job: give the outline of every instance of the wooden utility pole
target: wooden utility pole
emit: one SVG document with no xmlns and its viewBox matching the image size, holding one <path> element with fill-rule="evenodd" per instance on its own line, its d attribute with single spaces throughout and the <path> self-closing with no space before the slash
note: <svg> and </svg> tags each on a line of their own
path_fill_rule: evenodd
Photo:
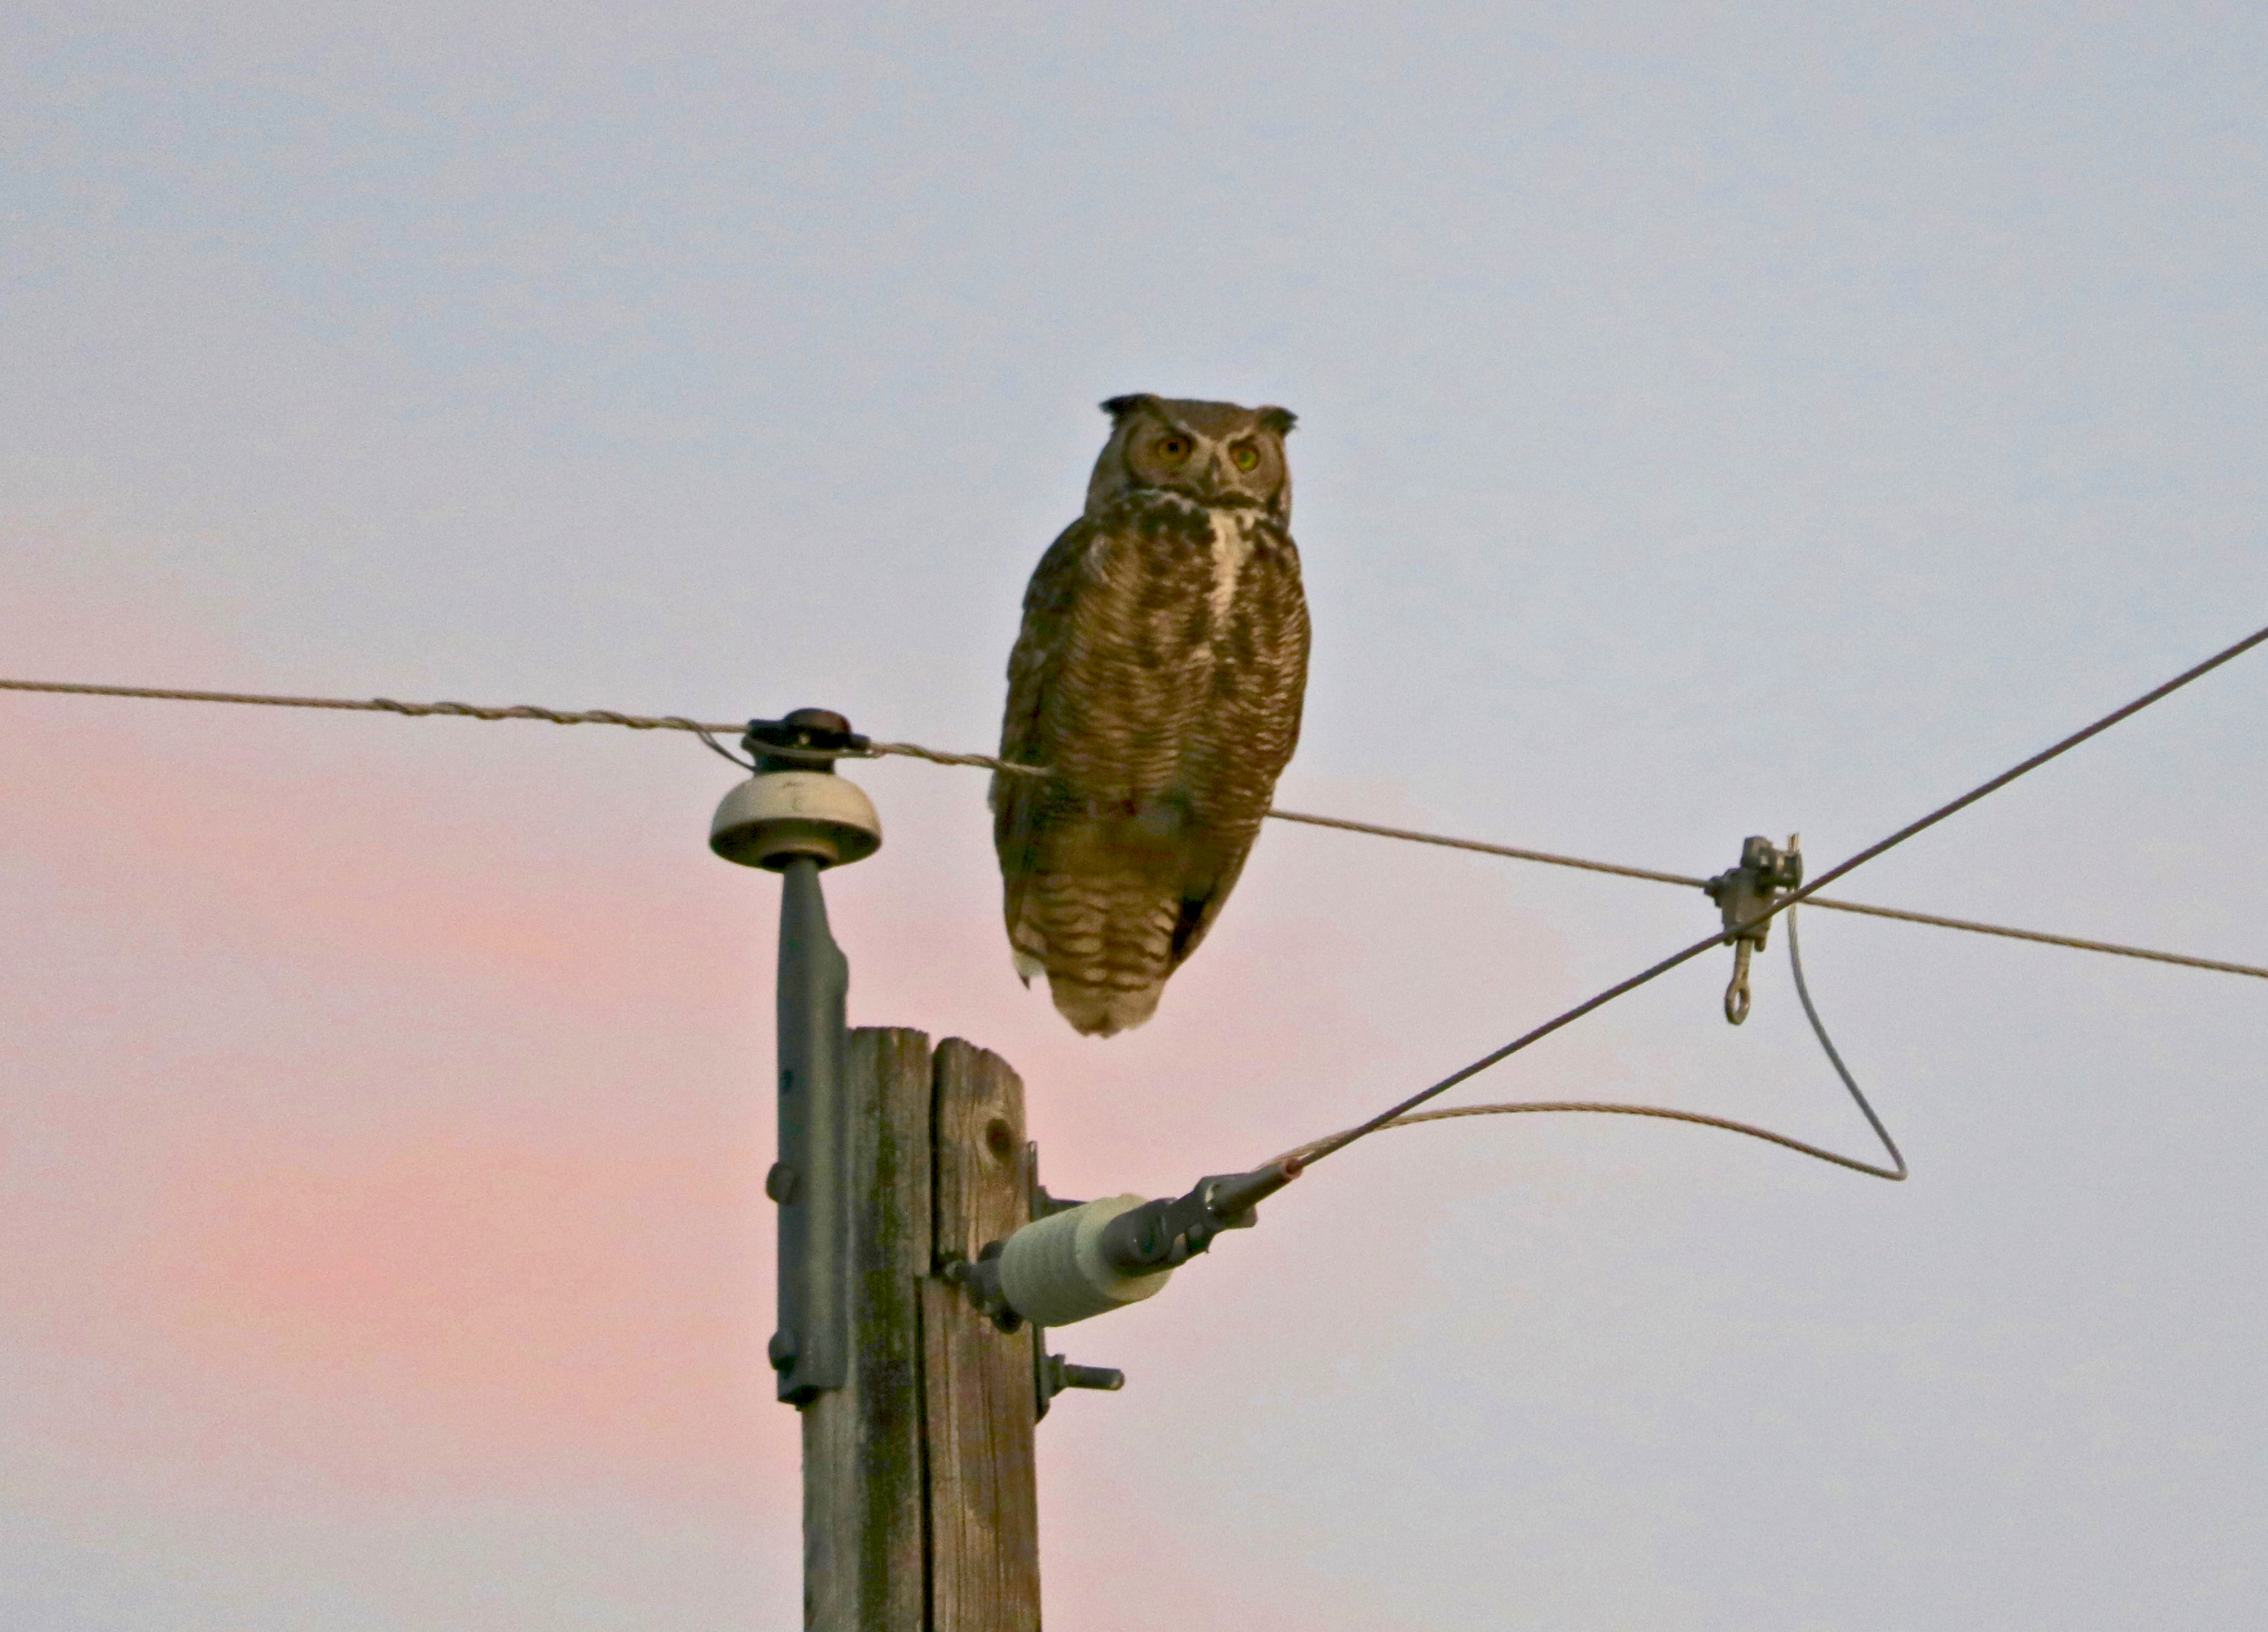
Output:
<svg viewBox="0 0 2268 1632">
<path fill-rule="evenodd" d="M 1048 1394 L 1063 1386 L 1116 1388 L 1119 1374 L 1044 1356 L 1043 1333 L 1011 1314 L 994 1282 L 981 1301 L 943 1271 L 973 1269 L 984 1251 L 1033 1222 L 1036 1190 L 1019 1077 L 999 1057 L 956 1038 L 932 1048 L 924 1033 L 899 1028 L 845 1029 L 849 966 L 829 930 L 821 874 L 874 853 L 882 832 L 870 801 L 833 769 L 835 757 L 866 747 L 838 714 L 802 709 L 778 721 L 752 721 L 745 740 L 755 775 L 726 795 L 711 822 L 711 848 L 725 859 L 782 874 L 777 1003 L 779 1154 L 765 1186 L 779 1209 L 779 1323 L 769 1348 L 779 1398 L 802 1411 L 806 1627 L 815 1632 L 1035 1632 L 1040 1624 L 1034 1429 Z M 1079 1318 L 1094 1308 L 1058 1298 L 1029 1305 Z"/>
<path fill-rule="evenodd" d="M 1035 1632 L 1040 1623 L 1034 1430 L 1037 1412 L 1035 1329 L 1003 1334 L 936 1271 L 943 1257 L 971 1258 L 1028 1220 L 1031 1187 L 1020 1080 L 1000 1057 L 955 1038 L 932 1048 L 924 1033 L 894 1027 L 852 1031 L 843 1077 L 851 1334 L 848 1381 L 803 1407 L 806 1627 L 824 1632 Z"/>
</svg>

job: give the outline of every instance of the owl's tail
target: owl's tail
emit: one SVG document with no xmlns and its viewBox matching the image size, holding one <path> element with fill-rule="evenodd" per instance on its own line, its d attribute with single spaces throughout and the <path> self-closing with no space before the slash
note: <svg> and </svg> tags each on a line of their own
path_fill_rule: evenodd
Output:
<svg viewBox="0 0 2268 1632">
<path fill-rule="evenodd" d="M 1143 1025 L 1153 1016 L 1166 983 L 1162 976 L 1138 989 L 1099 988 L 1050 974 L 1050 994 L 1059 1012 L 1082 1034 L 1107 1037 Z"/>
<path fill-rule="evenodd" d="M 1055 1006 L 1076 1030 L 1086 1035 L 1108 1036 L 1142 1025 L 1153 1016 L 1173 964 L 1172 938 L 1180 908 L 1177 899 L 1157 900 L 1154 887 L 1140 892 L 1150 900 L 1129 900 L 1125 882 L 1060 876 L 1036 879 L 1022 899 L 1020 917 L 1010 931 L 1016 973 L 1027 982 L 1044 972 Z"/>
</svg>

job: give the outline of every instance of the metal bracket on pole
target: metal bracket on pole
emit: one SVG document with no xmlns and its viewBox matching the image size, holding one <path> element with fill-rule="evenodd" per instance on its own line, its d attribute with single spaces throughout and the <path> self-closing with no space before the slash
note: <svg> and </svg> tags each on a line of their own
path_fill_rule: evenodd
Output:
<svg viewBox="0 0 2268 1632">
<path fill-rule="evenodd" d="M 842 1108 L 848 965 L 829 931 L 817 863 L 807 856 L 790 859 L 784 871 L 777 974 L 778 1158 L 767 1176 L 766 1192 L 778 1206 L 777 1326 L 767 1354 L 777 1374 L 777 1398 L 799 1405 L 846 1381 L 850 1344 L 847 1268 L 849 1241 Z"/>
<path fill-rule="evenodd" d="M 843 1106 L 848 963 L 830 932 L 819 872 L 870 856 L 881 842 L 880 820 L 863 792 L 835 774 L 829 750 L 863 745 L 840 715 L 802 709 L 777 722 L 753 722 L 743 745 L 755 756 L 757 775 L 726 795 L 712 822 L 711 848 L 725 859 L 783 874 L 777 982 L 778 1157 L 767 1177 L 766 1193 L 778 1207 L 777 1329 L 768 1346 L 780 1400 L 800 1406 L 847 1381 L 850 1354 L 848 1180 Z"/>
<path fill-rule="evenodd" d="M 1756 922 L 1778 903 L 1782 893 L 1800 888 L 1803 876 L 1799 835 L 1792 835 L 1785 849 L 1757 834 L 1745 839 L 1739 865 L 1709 879 L 1702 887 L 1720 908 L 1725 943 L 1734 947 L 1734 969 L 1724 997 L 1724 1013 L 1729 1024 L 1741 1025 L 1750 1012 L 1749 969 L 1752 953 L 1764 949 L 1771 923 Z"/>
</svg>

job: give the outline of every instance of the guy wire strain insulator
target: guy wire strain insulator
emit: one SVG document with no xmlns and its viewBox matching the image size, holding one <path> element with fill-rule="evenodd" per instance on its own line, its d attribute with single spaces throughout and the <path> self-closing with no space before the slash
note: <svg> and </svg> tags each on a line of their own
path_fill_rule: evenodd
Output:
<svg viewBox="0 0 2268 1632">
<path fill-rule="evenodd" d="M 1803 874 L 1799 834 L 1792 834 L 1785 849 L 1758 834 L 1745 839 L 1739 864 L 1707 880 L 1702 887 L 1720 908 L 1725 943 L 1734 948 L 1734 971 L 1723 999 L 1725 1018 L 1733 1026 L 1743 1023 L 1751 1009 L 1749 974 L 1752 953 L 1764 948 L 1771 926 L 1766 915 L 1785 893 L 1800 887 Z"/>
<path fill-rule="evenodd" d="M 1253 1172 L 1205 1177 L 1182 1197 L 1146 1200 L 1134 1194 L 1099 1199 L 1047 1214 L 983 1249 L 976 1261 L 959 1261 L 944 1266 L 944 1275 L 966 1287 L 978 1307 L 1007 1330 L 1021 1320 L 1049 1327 L 1063 1326 L 1145 1299 L 1161 1290 L 1175 1268 L 1207 1250 L 1219 1232 L 1254 1226 L 1256 1205 L 1297 1178 L 1304 1165 L 1296 1158 L 1283 1158 Z"/>
</svg>

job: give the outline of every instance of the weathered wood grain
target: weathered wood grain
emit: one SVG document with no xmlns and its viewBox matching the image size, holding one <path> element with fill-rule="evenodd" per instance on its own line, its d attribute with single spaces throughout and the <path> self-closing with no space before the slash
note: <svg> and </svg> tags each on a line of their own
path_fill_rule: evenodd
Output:
<svg viewBox="0 0 2268 1632">
<path fill-rule="evenodd" d="M 803 1410 L 805 1625 L 817 1632 L 920 1632 L 926 1625 L 923 1391 L 922 1298 L 932 1258 L 931 1127 L 933 1073 L 927 1035 L 899 1027 L 852 1030 L 845 1074 L 850 1187 L 852 1358 L 848 1386 L 821 1395 Z"/>
<path fill-rule="evenodd" d="M 1002 1334 L 976 1312 L 960 1289 L 932 1276 L 921 1288 L 931 1546 L 928 1632 L 1035 1632 L 1040 1624 L 1032 1333 Z M 947 1039 L 935 1050 L 932 1137 L 935 1251 L 973 1260 L 989 1241 L 1004 1239 L 1027 1219 L 1028 1191 L 1021 1081 L 1003 1059 L 960 1039 Z"/>
</svg>

